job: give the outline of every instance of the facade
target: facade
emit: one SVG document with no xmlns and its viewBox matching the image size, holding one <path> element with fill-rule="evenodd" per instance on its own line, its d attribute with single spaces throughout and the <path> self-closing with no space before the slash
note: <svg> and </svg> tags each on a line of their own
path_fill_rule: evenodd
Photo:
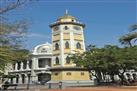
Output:
<svg viewBox="0 0 137 91">
<path fill-rule="evenodd" d="M 51 44 L 47 43 L 43 44 L 41 44 L 36 46 L 33 50 L 31 54 L 31 60 L 21 61 L 17 61 L 13 63 L 10 67 L 10 69 L 8 69 L 8 74 L 12 75 L 16 75 L 16 78 L 12 78 L 11 81 L 12 83 L 27 84 L 28 82 L 33 83 L 45 81 L 47 81 L 51 80 L 51 72 L 49 70 L 50 66 L 51 68 L 52 55 L 52 51 Z"/>
<path fill-rule="evenodd" d="M 83 80 L 89 80 L 89 74 L 87 70 L 82 68 L 77 68 L 76 66 L 69 57 L 71 54 L 78 53 L 83 53 L 85 51 L 84 34 L 84 29 L 85 25 L 84 24 L 79 22 L 76 18 L 68 14 L 67 10 L 66 13 L 62 16 L 57 19 L 57 21 L 49 25 L 52 31 L 52 51 L 53 55 L 52 60 L 52 65 L 51 72 L 52 70 L 51 80 L 54 81 L 66 81 Z"/>
</svg>

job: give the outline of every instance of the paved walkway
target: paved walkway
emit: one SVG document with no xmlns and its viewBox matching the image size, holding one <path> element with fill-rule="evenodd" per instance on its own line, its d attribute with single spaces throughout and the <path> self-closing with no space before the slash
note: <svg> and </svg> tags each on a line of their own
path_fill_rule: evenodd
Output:
<svg viewBox="0 0 137 91">
<path fill-rule="evenodd" d="M 41 90 L 43 89 L 39 90 L 32 90 L 35 91 L 137 91 L 137 87 L 82 87 L 78 88 L 69 88 L 61 90 L 43 90 L 45 89 Z"/>
<path fill-rule="evenodd" d="M 75 87 L 63 89 L 62 90 L 58 89 L 49 89 L 45 86 L 39 86 L 41 85 L 37 86 L 31 86 L 29 90 L 26 90 L 26 89 L 25 85 L 23 88 L 23 86 L 19 88 L 16 89 L 18 90 L 7 90 L 10 91 L 137 91 L 137 86 L 125 86 L 119 87 L 121 86 L 113 87 L 108 86 L 110 87 L 106 86 L 102 87 Z"/>
</svg>

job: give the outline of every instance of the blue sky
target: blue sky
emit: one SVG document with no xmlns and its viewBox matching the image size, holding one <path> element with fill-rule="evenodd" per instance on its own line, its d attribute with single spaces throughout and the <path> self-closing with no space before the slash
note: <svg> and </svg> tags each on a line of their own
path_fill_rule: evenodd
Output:
<svg viewBox="0 0 137 91">
<path fill-rule="evenodd" d="M 26 41 L 24 46 L 29 49 L 31 49 L 38 44 L 49 42 L 51 42 L 51 29 L 49 28 L 49 24 L 53 23 L 57 18 L 58 17 L 64 15 L 65 10 L 67 9 L 70 15 L 74 16 L 80 20 L 78 21 L 80 21 L 86 24 L 85 33 L 85 41 L 86 45 L 92 44 L 98 46 L 96 47 L 101 47 L 107 44 L 118 45 L 120 45 L 119 41 L 118 43 L 118 38 L 122 35 L 128 33 L 128 29 L 130 25 L 135 24 L 137 21 L 137 9 L 136 11 L 137 5 L 137 1 L 135 0 L 40 0 L 36 1 L 30 2 L 10 12 L 5 15 L 8 19 L 12 21 L 25 19 L 29 20 L 30 26 L 29 25 L 28 36 L 27 41 Z"/>
</svg>

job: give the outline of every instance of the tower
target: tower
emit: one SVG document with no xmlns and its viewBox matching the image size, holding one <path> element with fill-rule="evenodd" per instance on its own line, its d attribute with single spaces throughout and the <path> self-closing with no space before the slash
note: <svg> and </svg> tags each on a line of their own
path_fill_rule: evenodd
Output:
<svg viewBox="0 0 137 91">
<path fill-rule="evenodd" d="M 75 80 L 89 80 L 89 74 L 87 70 L 82 68 L 77 68 L 75 64 L 70 60 L 69 55 L 75 53 L 83 53 L 85 51 L 84 34 L 84 29 L 85 25 L 84 24 L 79 22 L 76 18 L 68 14 L 68 11 L 66 11 L 64 15 L 58 18 L 57 17 L 57 21 L 49 25 L 52 31 L 52 50 L 53 56 L 52 61 L 52 65 L 51 72 L 52 70 L 51 80 L 61 81 L 68 80 L 66 81 Z"/>
</svg>

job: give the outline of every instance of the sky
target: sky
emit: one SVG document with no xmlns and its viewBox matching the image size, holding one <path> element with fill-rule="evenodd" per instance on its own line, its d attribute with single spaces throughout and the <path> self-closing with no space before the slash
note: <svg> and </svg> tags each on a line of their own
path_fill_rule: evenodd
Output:
<svg viewBox="0 0 137 91">
<path fill-rule="evenodd" d="M 103 47 L 104 45 L 108 45 L 108 44 L 121 46 L 118 40 L 120 36 L 129 33 L 129 26 L 133 24 L 137 23 L 137 0 L 33 0 L 30 2 L 26 3 L 26 4 L 19 7 L 15 10 L 11 11 L 4 15 L 10 20 L 8 21 L 15 21 L 25 19 L 29 21 L 29 27 L 28 32 L 27 39 L 25 42 L 24 47 L 31 50 L 32 49 L 37 45 L 49 42 L 51 43 L 51 30 L 49 26 L 51 23 L 55 22 L 58 17 L 64 15 L 66 9 L 67 9 L 69 14 L 75 17 L 80 21 L 84 23 L 86 26 L 84 30 L 85 38 L 85 42 L 86 46 L 90 44 L 95 45 L 98 47 Z"/>
</svg>

